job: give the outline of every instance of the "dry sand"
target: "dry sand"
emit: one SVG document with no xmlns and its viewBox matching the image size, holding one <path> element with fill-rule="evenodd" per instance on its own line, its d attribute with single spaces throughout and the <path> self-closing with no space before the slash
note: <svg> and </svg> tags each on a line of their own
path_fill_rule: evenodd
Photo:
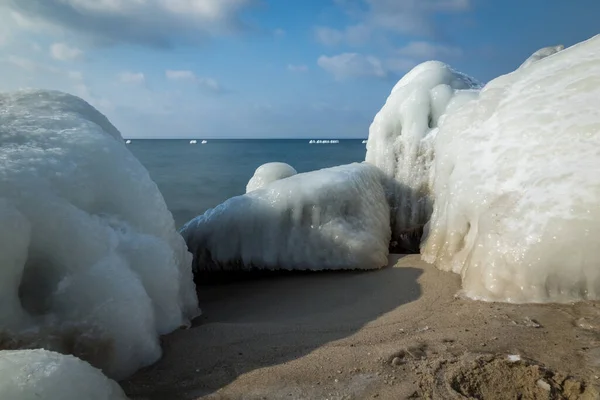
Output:
<svg viewBox="0 0 600 400">
<path fill-rule="evenodd" d="M 456 297 L 461 282 L 457 275 L 442 272 L 420 261 L 419 256 L 391 256 L 389 268 L 371 272 L 292 274 L 199 287 L 199 298 L 204 313 L 190 329 L 178 331 L 163 339 L 164 356 L 157 364 L 140 372 L 121 384 L 133 400 L 222 399 L 391 399 L 418 398 L 451 399 L 467 398 L 488 399 L 599 399 L 600 369 L 600 303 L 587 302 L 570 305 L 516 305 L 478 302 Z M 521 361 L 509 361 L 508 355 L 519 356 Z"/>
</svg>

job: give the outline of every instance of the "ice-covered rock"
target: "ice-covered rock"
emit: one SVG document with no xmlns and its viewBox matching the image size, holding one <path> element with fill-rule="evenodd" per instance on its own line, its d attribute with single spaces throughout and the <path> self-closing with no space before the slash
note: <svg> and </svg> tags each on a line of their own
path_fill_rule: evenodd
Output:
<svg viewBox="0 0 600 400">
<path fill-rule="evenodd" d="M 264 164 L 257 168 L 253 176 L 248 183 L 246 189 L 246 193 L 259 189 L 275 181 L 289 177 L 297 174 L 297 171 L 293 167 L 288 164 L 280 162 L 273 162 Z"/>
<path fill-rule="evenodd" d="M 382 184 L 383 173 L 373 165 L 356 163 L 347 165 L 300 174 L 271 183 L 263 188 L 231 199 L 189 222 L 180 230 L 194 256 L 194 266 L 197 271 L 248 269 L 254 268 L 299 270 L 352 269 L 375 269 L 386 265 L 390 238 L 389 209 Z"/>
<path fill-rule="evenodd" d="M 73 352 L 114 377 L 121 378 L 157 360 L 161 353 L 158 337 L 188 323 L 189 319 L 199 313 L 191 269 L 192 260 L 157 187 L 145 169 L 127 149 L 118 130 L 99 112 L 79 98 L 59 92 L 45 91 L 20 91 L 0 94 L 0 330 L 11 333 L 23 347 L 45 347 L 62 352 Z"/>
<path fill-rule="evenodd" d="M 557 45 L 555 46 L 551 46 L 540 49 L 533 53 L 518 69 L 525 68 L 536 62 L 540 60 L 556 53 L 564 49 L 564 45 Z"/>
<path fill-rule="evenodd" d="M 60 354 L 40 349 L 35 350 L 0 351 L 0 398 L 6 400 L 126 400 L 127 398 L 118 384 L 104 376 L 102 372 L 83 361 L 73 356 Z"/>
<path fill-rule="evenodd" d="M 403 77 L 395 86 L 382 109 L 377 114 L 370 127 L 367 145 L 366 161 L 379 167 L 389 178 L 389 193 L 392 210 L 392 234 L 396 240 L 406 232 L 425 224 L 429 218 L 432 209 L 430 193 L 430 166 L 434 158 L 432 145 L 439 119 L 445 112 L 450 112 L 469 100 L 476 97 L 480 84 L 472 78 L 454 70 L 446 64 L 436 61 L 428 61 L 417 66 Z"/>
<path fill-rule="evenodd" d="M 444 118 L 435 141 L 435 205 L 422 257 L 442 269 L 461 273 L 465 295 L 478 299 L 521 302 L 565 301 L 600 298 L 600 126 L 600 35 L 488 83 L 477 98 Z"/>
</svg>

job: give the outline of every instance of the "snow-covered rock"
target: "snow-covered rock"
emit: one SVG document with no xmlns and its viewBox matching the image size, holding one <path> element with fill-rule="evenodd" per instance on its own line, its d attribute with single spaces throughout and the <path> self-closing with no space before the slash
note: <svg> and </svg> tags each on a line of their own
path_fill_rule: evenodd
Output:
<svg viewBox="0 0 600 400">
<path fill-rule="evenodd" d="M 364 163 L 347 165 L 300 174 L 274 182 L 260 189 L 231 199 L 189 222 L 180 230 L 194 256 L 194 266 L 197 271 L 248 269 L 254 268 L 299 270 L 354 269 L 374 269 L 386 266 L 390 236 L 389 209 L 382 184 L 383 174 L 377 167 Z"/>
<path fill-rule="evenodd" d="M 259 189 L 275 181 L 289 177 L 297 174 L 297 171 L 293 167 L 288 164 L 280 162 L 273 162 L 264 164 L 257 168 L 254 174 L 248 183 L 246 189 L 246 193 Z"/>
<path fill-rule="evenodd" d="M 60 354 L 40 349 L 35 350 L 0 351 L 0 398 L 6 400 L 126 400 L 127 398 L 118 384 L 104 376 L 102 372 L 83 361 L 73 356 Z"/>
<path fill-rule="evenodd" d="M 444 113 L 452 111 L 477 95 L 480 84 L 472 78 L 454 70 L 446 64 L 436 61 L 428 61 L 417 66 L 403 77 L 394 87 L 383 108 L 379 111 L 370 127 L 367 145 L 366 161 L 380 168 L 389 179 L 388 186 L 392 215 L 392 233 L 395 239 L 425 224 L 430 216 L 432 208 L 430 190 L 430 166 L 434 158 L 432 145 L 439 119 Z"/>
<path fill-rule="evenodd" d="M 465 295 L 478 299 L 521 302 L 565 301 L 600 298 L 600 127 L 600 35 L 487 83 L 476 101 L 470 102 L 443 119 L 435 143 L 435 205 L 422 257 L 442 269 L 461 273 Z"/>
<path fill-rule="evenodd" d="M 79 98 L 59 92 L 31 90 L 0 94 L 0 329 L 11 332 L 20 340 L 27 337 L 37 345 L 55 349 L 46 339 L 57 345 L 56 336 L 67 335 L 73 348 L 56 348 L 62 352 L 95 354 L 94 347 L 101 344 L 104 350 L 98 359 L 86 359 L 113 377 L 121 378 L 157 360 L 161 354 L 158 337 L 186 324 L 199 313 L 191 269 L 192 260 L 157 187 L 145 169 L 127 149 L 117 129 L 99 112 Z"/>
</svg>

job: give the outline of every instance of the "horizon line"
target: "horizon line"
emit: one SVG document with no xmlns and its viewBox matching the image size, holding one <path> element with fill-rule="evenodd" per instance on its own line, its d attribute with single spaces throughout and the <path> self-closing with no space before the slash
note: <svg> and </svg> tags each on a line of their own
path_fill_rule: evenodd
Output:
<svg viewBox="0 0 600 400">
<path fill-rule="evenodd" d="M 253 138 L 231 137 L 226 138 L 194 137 L 183 137 L 185 138 L 177 137 L 178 138 L 166 137 L 162 138 L 158 137 L 123 137 L 123 140 L 367 140 L 369 137 L 363 138 L 302 138 L 279 138 L 275 137 L 273 138 Z"/>
</svg>

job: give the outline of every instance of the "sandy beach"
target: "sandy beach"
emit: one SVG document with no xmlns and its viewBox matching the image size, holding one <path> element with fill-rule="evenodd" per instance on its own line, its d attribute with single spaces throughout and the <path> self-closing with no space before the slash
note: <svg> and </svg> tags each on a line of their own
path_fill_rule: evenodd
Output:
<svg viewBox="0 0 600 400">
<path fill-rule="evenodd" d="M 454 399 L 467 398 L 496 399 L 600 399 L 600 303 L 520 305 L 478 302 L 458 297 L 460 278 L 456 274 L 442 272 L 420 260 L 418 255 L 390 257 L 390 266 L 380 271 L 362 272 L 284 274 L 198 286 L 198 293 L 203 315 L 195 321 L 191 329 L 179 330 L 163 339 L 164 356 L 159 362 L 120 383 L 133 400 L 260 399 L 393 399 L 416 398 Z"/>
</svg>

